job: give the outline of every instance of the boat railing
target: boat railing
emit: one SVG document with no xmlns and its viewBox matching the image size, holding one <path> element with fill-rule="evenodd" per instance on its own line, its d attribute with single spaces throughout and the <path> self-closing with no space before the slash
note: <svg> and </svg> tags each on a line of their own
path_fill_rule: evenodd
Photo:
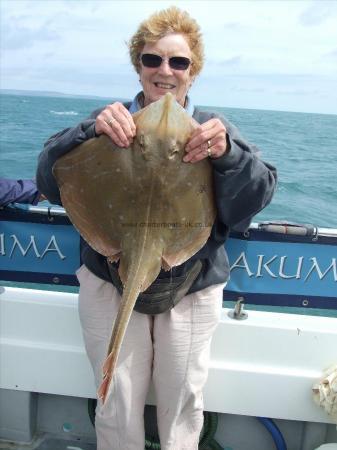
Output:
<svg viewBox="0 0 337 450">
<path fill-rule="evenodd" d="M 337 228 L 320 227 L 312 224 L 304 224 L 288 221 L 282 221 L 277 220 L 273 221 L 253 222 L 248 229 L 258 230 L 275 233 L 312 236 L 312 237 L 321 236 L 326 236 L 337 237 Z M 40 206 L 15 204 L 14 208 L 24 210 L 33 213 L 46 215 L 50 217 L 57 216 L 68 216 L 64 208 L 56 205 Z"/>
<path fill-rule="evenodd" d="M 310 224 L 301 224 L 284 221 L 270 221 L 266 222 L 253 223 L 247 231 L 243 232 L 232 230 L 225 246 L 229 258 L 230 268 L 230 279 L 224 291 L 224 300 L 256 305 L 267 305 L 271 306 L 330 309 L 337 309 L 337 257 L 337 229 L 320 227 Z M 57 285 L 78 285 L 75 273 L 81 264 L 80 250 L 81 244 L 80 236 L 72 225 L 64 209 L 58 206 L 36 206 L 14 205 L 0 210 L 0 279 L 10 281 L 38 283 Z"/>
</svg>

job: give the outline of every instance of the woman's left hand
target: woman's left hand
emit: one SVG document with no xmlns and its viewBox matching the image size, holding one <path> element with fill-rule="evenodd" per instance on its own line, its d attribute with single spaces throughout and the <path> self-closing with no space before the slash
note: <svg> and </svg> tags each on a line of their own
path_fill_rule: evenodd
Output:
<svg viewBox="0 0 337 450">
<path fill-rule="evenodd" d="M 189 162 L 193 163 L 209 157 L 215 159 L 220 157 L 225 154 L 227 150 L 226 129 L 223 123 L 217 118 L 213 118 L 202 124 L 193 132 L 190 139 L 185 148 L 186 154 L 183 159 L 184 162 Z"/>
</svg>

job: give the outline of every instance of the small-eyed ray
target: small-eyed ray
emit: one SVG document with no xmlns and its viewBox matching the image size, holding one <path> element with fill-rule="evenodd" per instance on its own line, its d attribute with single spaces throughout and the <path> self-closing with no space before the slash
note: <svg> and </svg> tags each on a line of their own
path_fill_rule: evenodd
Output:
<svg viewBox="0 0 337 450">
<path fill-rule="evenodd" d="M 119 261 L 119 275 L 124 287 L 120 308 L 114 323 L 111 339 L 103 369 L 103 379 L 98 391 L 98 397 L 105 401 L 129 320 L 138 295 L 150 286 L 163 268 L 167 270 L 188 260 L 203 247 L 209 236 L 215 217 L 215 208 L 213 192 L 212 169 L 208 158 L 193 164 L 183 162 L 184 148 L 197 124 L 175 100 L 171 93 L 166 95 L 133 115 L 137 131 L 132 145 L 128 149 L 118 147 L 105 135 L 88 140 L 54 163 L 53 172 L 59 186 L 63 205 L 71 221 L 82 236 L 92 248 L 112 261 Z"/>
</svg>

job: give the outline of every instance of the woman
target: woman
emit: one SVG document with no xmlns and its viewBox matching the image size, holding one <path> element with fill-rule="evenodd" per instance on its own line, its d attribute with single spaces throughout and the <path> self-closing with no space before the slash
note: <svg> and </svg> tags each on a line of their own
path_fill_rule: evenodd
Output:
<svg viewBox="0 0 337 450">
<path fill-rule="evenodd" d="M 209 350 L 212 335 L 219 321 L 222 304 L 222 291 L 229 275 L 228 261 L 223 245 L 231 227 L 241 231 L 247 228 L 253 216 L 270 202 L 276 183 L 276 170 L 256 157 L 254 148 L 242 139 L 235 128 L 222 117 L 195 109 L 186 93 L 203 66 L 203 51 L 199 26 L 187 13 L 173 7 L 153 15 L 142 23 L 130 42 L 131 60 L 140 78 L 142 90 L 130 104 L 115 103 L 93 113 L 91 117 L 74 128 L 67 129 L 50 138 L 40 156 L 37 178 L 39 188 L 51 202 L 60 203 L 59 191 L 52 174 L 52 167 L 56 159 L 86 140 L 105 133 L 120 147 L 128 147 L 135 135 L 135 126 L 131 114 L 158 99 L 170 91 L 176 99 L 200 124 L 186 146 L 185 162 L 192 164 L 209 157 L 214 170 L 214 184 L 217 207 L 217 218 L 208 242 L 191 260 L 173 269 L 171 273 L 161 272 L 158 278 L 165 287 L 165 277 L 170 277 L 170 282 L 186 278 L 194 262 L 198 259 L 202 261 L 202 269 L 184 298 L 172 309 L 156 315 L 133 312 L 122 347 L 112 385 L 112 390 L 104 406 L 98 401 L 96 416 L 97 450 L 127 449 L 138 450 L 144 449 L 144 406 L 149 385 L 152 377 L 156 395 L 158 427 L 162 450 L 197 450 L 203 419 L 202 390 L 207 378 Z M 80 283 L 79 310 L 86 349 L 94 371 L 97 387 L 102 380 L 102 363 L 105 359 L 113 322 L 119 306 L 120 297 L 116 288 L 118 281 L 111 274 L 114 268 L 84 242 L 82 253 L 83 265 L 77 273 Z"/>
</svg>

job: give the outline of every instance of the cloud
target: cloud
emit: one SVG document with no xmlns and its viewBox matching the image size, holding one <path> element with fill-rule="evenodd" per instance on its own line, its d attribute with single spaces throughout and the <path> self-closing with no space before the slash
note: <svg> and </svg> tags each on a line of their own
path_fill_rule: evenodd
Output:
<svg viewBox="0 0 337 450">
<path fill-rule="evenodd" d="M 337 3 L 330 1 L 315 1 L 306 9 L 302 13 L 299 17 L 299 21 L 302 25 L 307 26 L 313 26 L 320 25 L 337 15 Z"/>
<path fill-rule="evenodd" d="M 337 48 L 333 50 L 332 51 L 325 54 L 325 56 L 330 57 L 328 58 L 336 59 L 337 61 Z"/>
<path fill-rule="evenodd" d="M 22 49 L 32 47 L 35 43 L 52 41 L 59 40 L 60 36 L 54 31 L 50 27 L 48 21 L 36 28 L 28 28 L 27 26 L 21 25 L 16 21 L 11 21 L 13 22 L 3 24 L 2 35 L 2 42 L 1 46 L 3 49 L 12 50 Z"/>
<path fill-rule="evenodd" d="M 130 65 L 126 41 L 131 37 L 141 21 L 154 11 L 175 4 L 189 12 L 200 24 L 204 36 L 206 60 L 205 69 L 192 88 L 197 102 L 204 104 L 227 104 L 232 106 L 292 109 L 300 107 L 312 111 L 336 111 L 336 61 L 337 55 L 335 18 L 337 13 L 337 2 L 321 0 L 313 2 L 278 1 L 196 0 L 151 1 L 139 0 L 130 1 L 110 0 L 49 0 L 0 0 L 0 29 L 3 53 L 0 75 L 2 87 L 24 89 L 37 89 L 129 98 L 139 89 L 138 78 Z"/>
<path fill-rule="evenodd" d="M 226 74 L 235 72 L 236 73 L 241 72 L 245 72 L 244 65 L 243 57 L 240 55 L 235 55 L 231 57 L 224 59 L 218 59 L 214 58 L 206 59 L 205 70 L 210 75 L 215 73 L 218 74 L 220 73 L 225 75 Z"/>
<path fill-rule="evenodd" d="M 293 88 L 295 89 L 282 89 L 274 91 L 278 94 L 293 96 L 304 96 L 315 95 L 319 95 L 322 93 L 317 89 L 299 89 Z"/>
<path fill-rule="evenodd" d="M 266 89 L 263 87 L 247 87 L 235 86 L 231 89 L 234 91 L 244 93 L 259 93 L 266 92 Z"/>
<path fill-rule="evenodd" d="M 236 55 L 232 57 L 218 62 L 218 64 L 225 67 L 229 66 L 231 67 L 240 65 L 242 62 L 242 56 L 238 55 Z"/>
<path fill-rule="evenodd" d="M 233 32 L 234 31 L 241 31 L 239 32 L 245 31 L 249 29 L 249 27 L 238 22 L 233 22 L 229 23 L 225 23 L 223 26 L 224 30 Z"/>
</svg>

